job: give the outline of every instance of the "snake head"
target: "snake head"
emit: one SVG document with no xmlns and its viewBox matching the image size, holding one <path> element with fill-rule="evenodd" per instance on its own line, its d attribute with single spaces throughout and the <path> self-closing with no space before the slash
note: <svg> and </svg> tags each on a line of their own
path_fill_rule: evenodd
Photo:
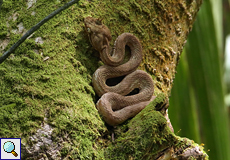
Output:
<svg viewBox="0 0 230 160">
<path fill-rule="evenodd" d="M 111 40 L 112 39 L 110 31 L 103 23 L 102 25 L 102 20 L 100 19 L 95 18 L 91 17 L 86 17 L 84 20 L 85 28 L 88 35 L 91 43 L 94 48 L 98 51 L 101 52 L 105 47 L 109 46 L 109 43 Z"/>
</svg>

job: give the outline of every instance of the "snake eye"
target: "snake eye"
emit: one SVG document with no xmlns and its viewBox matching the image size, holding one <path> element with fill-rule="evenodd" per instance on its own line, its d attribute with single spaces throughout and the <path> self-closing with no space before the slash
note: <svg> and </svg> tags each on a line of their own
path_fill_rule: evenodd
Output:
<svg viewBox="0 0 230 160">
<path fill-rule="evenodd" d="M 98 25 L 102 25 L 102 22 L 101 21 L 103 20 L 97 19 L 95 23 Z"/>
<path fill-rule="evenodd" d="M 91 32 L 90 28 L 87 28 L 87 32 L 90 33 Z"/>
</svg>

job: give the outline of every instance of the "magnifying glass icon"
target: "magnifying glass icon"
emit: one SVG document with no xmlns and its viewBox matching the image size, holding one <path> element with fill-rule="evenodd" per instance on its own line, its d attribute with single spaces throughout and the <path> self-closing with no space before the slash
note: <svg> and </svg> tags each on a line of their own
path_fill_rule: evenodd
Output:
<svg viewBox="0 0 230 160">
<path fill-rule="evenodd" d="M 15 146 L 13 142 L 9 141 L 8 141 L 4 143 L 3 147 L 4 151 L 8 153 L 12 153 L 16 158 L 18 155 L 14 150 L 15 150 Z"/>
</svg>

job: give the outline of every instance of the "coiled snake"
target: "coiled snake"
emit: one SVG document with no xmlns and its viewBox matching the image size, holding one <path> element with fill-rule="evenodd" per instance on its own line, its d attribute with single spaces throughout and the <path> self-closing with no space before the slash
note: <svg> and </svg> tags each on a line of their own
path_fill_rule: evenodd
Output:
<svg viewBox="0 0 230 160">
<path fill-rule="evenodd" d="M 112 50 L 110 46 L 111 37 L 110 30 L 98 19 L 90 17 L 86 17 L 84 21 L 87 32 L 92 45 L 98 52 L 99 50 L 101 60 L 103 61 L 105 65 L 101 66 L 97 69 L 93 75 L 93 81 L 92 79 L 93 86 L 97 94 L 101 97 L 97 102 L 96 107 L 107 123 L 112 126 L 120 124 L 139 113 L 139 112 L 155 98 L 153 95 L 154 91 L 154 87 L 152 78 L 145 72 L 141 70 L 136 70 L 140 64 L 142 60 L 142 48 L 140 43 L 138 39 L 133 35 L 129 33 L 122 33 L 116 40 Z M 106 84 L 106 80 L 122 76 L 126 76 L 121 82 L 114 86 L 109 86 Z M 128 61 L 123 63 L 125 55 L 125 46 L 129 47 L 131 51 L 131 55 Z M 128 95 L 131 92 L 136 88 L 139 89 L 138 94 Z"/>
</svg>

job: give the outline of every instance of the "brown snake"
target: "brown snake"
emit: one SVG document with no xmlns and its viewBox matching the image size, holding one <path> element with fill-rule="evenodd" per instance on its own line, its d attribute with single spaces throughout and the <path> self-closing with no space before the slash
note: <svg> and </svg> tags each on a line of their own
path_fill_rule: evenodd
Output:
<svg viewBox="0 0 230 160">
<path fill-rule="evenodd" d="M 124 33 L 119 36 L 115 42 L 112 50 L 110 46 L 111 37 L 110 30 L 98 19 L 90 17 L 86 17 L 84 21 L 87 32 L 92 45 L 100 54 L 101 59 L 105 65 L 98 68 L 94 73 L 92 82 L 95 90 L 97 94 L 101 97 L 97 102 L 96 107 L 107 123 L 112 126 L 120 124 L 139 113 L 139 112 L 155 98 L 153 95 L 154 91 L 154 87 L 152 78 L 145 72 L 141 70 L 136 70 L 140 64 L 142 60 L 142 48 L 140 43 L 138 39 L 133 35 L 129 33 Z M 114 86 L 109 86 L 106 84 L 106 80 L 112 78 L 119 77 L 122 76 L 126 76 L 121 82 Z M 124 59 L 125 55 L 125 46 L 129 47 L 131 51 L 131 56 L 127 62 L 122 63 Z M 131 92 L 138 87 L 139 91 L 138 94 L 132 95 L 127 95 Z"/>
</svg>

